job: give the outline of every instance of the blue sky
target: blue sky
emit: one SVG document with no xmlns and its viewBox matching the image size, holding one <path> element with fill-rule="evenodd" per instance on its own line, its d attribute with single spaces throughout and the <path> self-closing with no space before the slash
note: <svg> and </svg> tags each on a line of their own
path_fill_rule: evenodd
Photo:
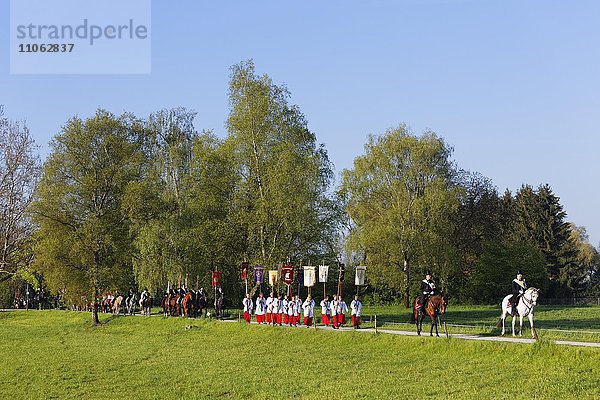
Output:
<svg viewBox="0 0 600 400">
<path fill-rule="evenodd" d="M 8 2 L 0 4 L 0 19 L 5 40 L 0 40 L 0 102 L 11 119 L 26 119 L 43 152 L 47 152 L 47 143 L 71 115 L 89 116 L 100 106 L 116 113 L 131 111 L 142 117 L 164 107 L 186 106 L 198 112 L 196 128 L 213 130 L 223 137 L 228 109 L 227 88 L 230 65 L 252 57 L 259 73 L 268 73 L 276 83 L 286 83 L 292 94 L 292 102 L 300 105 L 319 141 L 325 143 L 338 172 L 351 166 L 353 158 L 362 153 L 367 134 L 377 134 L 404 121 L 417 133 L 429 127 L 455 147 L 454 158 L 462 168 L 479 172 L 491 178 L 501 191 L 518 189 L 523 184 L 550 184 L 565 206 L 570 221 L 586 226 L 593 244 L 600 243 L 599 183 L 600 63 L 600 2 L 588 1 L 358 1 L 227 1 L 152 1 L 152 73 L 148 75 L 9 75 Z"/>
</svg>

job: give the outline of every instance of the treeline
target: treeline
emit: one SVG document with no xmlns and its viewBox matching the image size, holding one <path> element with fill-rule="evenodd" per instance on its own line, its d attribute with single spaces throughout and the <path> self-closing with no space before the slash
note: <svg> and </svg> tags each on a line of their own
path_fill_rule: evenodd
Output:
<svg viewBox="0 0 600 400">
<path fill-rule="evenodd" d="M 478 174 L 460 170 L 451 157 L 452 149 L 432 131 L 415 136 L 404 125 L 368 140 L 364 155 L 356 158 L 352 169 L 344 171 L 338 186 L 325 147 L 319 144 L 300 109 L 290 103 L 290 93 L 267 76 L 257 74 L 251 61 L 232 66 L 229 90 L 230 110 L 225 138 L 194 128 L 195 113 L 183 108 L 158 111 L 145 119 L 129 114 L 118 116 L 100 109 L 90 118 L 72 117 L 51 141 L 51 151 L 42 167 L 26 127 L 2 118 L 2 180 L 1 193 L 3 251 L 0 272 L 4 302 L 27 280 L 34 288 L 43 285 L 72 303 L 100 296 L 104 292 L 138 287 L 157 292 L 186 278 L 189 286 L 210 286 L 210 271 L 221 270 L 224 292 L 236 305 L 245 291 L 239 276 L 241 261 L 273 268 L 288 259 L 295 264 L 367 265 L 367 287 L 362 290 L 373 302 L 401 301 L 413 296 L 425 270 L 432 270 L 440 286 L 459 302 L 495 302 L 508 292 L 515 271 L 522 268 L 531 284 L 540 287 L 545 297 L 598 294 L 598 251 L 589 243 L 584 229 L 568 223 L 563 207 L 549 185 L 524 186 L 516 193 L 499 193 L 490 180 Z M 346 274 L 345 286 L 352 288 L 353 274 Z M 10 155 L 18 150 L 23 154 L 18 162 Z M 22 164 L 27 173 L 15 174 Z"/>
<path fill-rule="evenodd" d="M 524 184 L 514 195 L 507 191 L 501 195 L 490 180 L 479 174 L 460 170 L 451 158 L 452 149 L 432 131 L 415 137 L 404 125 L 368 140 L 365 154 L 356 158 L 353 169 L 344 171 L 341 191 L 350 222 L 348 245 L 354 259 L 369 266 L 370 291 L 377 300 L 388 301 L 401 297 L 406 305 L 410 296 L 418 292 L 417 286 L 425 270 L 433 271 L 440 286 L 453 297 L 463 302 L 496 302 L 506 294 L 517 270 L 522 270 L 530 284 L 540 288 L 545 297 L 558 297 L 598 293 L 598 252 L 589 242 L 584 228 L 575 226 L 566 221 L 566 212 L 548 184 L 535 188 Z"/>
</svg>

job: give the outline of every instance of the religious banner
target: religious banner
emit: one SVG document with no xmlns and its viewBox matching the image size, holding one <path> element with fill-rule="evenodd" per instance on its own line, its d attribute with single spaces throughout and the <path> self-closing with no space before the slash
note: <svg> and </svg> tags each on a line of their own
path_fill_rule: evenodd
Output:
<svg viewBox="0 0 600 400">
<path fill-rule="evenodd" d="M 293 272 L 294 268 L 293 265 L 287 264 L 289 265 L 284 265 L 282 268 L 282 279 L 286 285 L 291 285 L 293 281 Z"/>
<path fill-rule="evenodd" d="M 304 268 L 301 266 L 300 266 L 297 271 L 297 281 L 299 286 L 303 286 L 304 280 Z"/>
<path fill-rule="evenodd" d="M 264 266 L 254 266 L 254 271 L 253 269 L 254 275 L 254 279 L 256 283 L 262 284 L 264 280 Z"/>
<path fill-rule="evenodd" d="M 319 281 L 320 283 L 324 283 L 327 282 L 328 276 L 329 266 L 324 265 L 320 265 L 322 266 L 319 266 Z"/>
<path fill-rule="evenodd" d="M 316 279 L 316 267 L 314 266 L 305 266 L 303 267 L 304 275 L 304 279 L 303 283 L 305 287 L 310 287 L 314 286 Z"/>
<path fill-rule="evenodd" d="M 366 266 L 356 266 L 355 269 L 356 274 L 355 277 L 355 285 L 358 286 L 363 286 L 365 281 Z"/>
<path fill-rule="evenodd" d="M 276 270 L 269 270 L 269 285 L 274 287 L 278 280 L 278 271 Z"/>
<path fill-rule="evenodd" d="M 242 262 L 241 267 L 241 280 L 246 280 L 249 267 L 249 263 L 247 262 Z"/>
<path fill-rule="evenodd" d="M 221 272 L 219 271 L 213 271 L 212 274 L 212 285 L 215 286 L 220 286 L 221 284 Z"/>
</svg>

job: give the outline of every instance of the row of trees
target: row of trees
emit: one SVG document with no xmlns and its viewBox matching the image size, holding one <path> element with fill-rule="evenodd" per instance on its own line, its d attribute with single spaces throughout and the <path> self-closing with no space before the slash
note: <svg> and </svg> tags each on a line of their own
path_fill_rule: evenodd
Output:
<svg viewBox="0 0 600 400">
<path fill-rule="evenodd" d="M 257 75 L 251 60 L 232 67 L 229 91 L 230 109 L 225 139 L 194 127 L 194 113 L 183 108 L 162 110 L 144 119 L 128 114 L 117 116 L 100 109 L 92 118 L 71 118 L 52 140 L 50 153 L 42 167 L 26 126 L 2 119 L 2 238 L 4 246 L 0 279 L 43 280 L 52 291 L 60 291 L 70 302 L 79 302 L 82 294 L 95 299 L 104 291 L 137 286 L 160 290 L 184 275 L 204 286 L 210 285 L 210 271 L 220 269 L 225 290 L 236 300 L 243 295 L 238 270 L 242 260 L 270 268 L 289 258 L 294 264 L 344 261 L 351 265 L 366 263 L 368 269 L 367 295 L 376 301 L 408 301 L 425 270 L 431 268 L 446 291 L 462 301 L 496 302 L 506 291 L 517 268 L 523 269 L 531 283 L 541 287 L 547 296 L 565 296 L 598 290 L 598 253 L 588 240 L 584 229 L 568 223 L 562 205 L 547 184 L 536 188 L 525 185 L 516 193 L 499 194 L 492 182 L 481 175 L 460 170 L 451 159 L 452 149 L 432 131 L 416 136 L 403 125 L 368 140 L 364 155 L 356 157 L 353 168 L 344 171 L 337 190 L 326 149 L 319 145 L 301 110 L 289 103 L 290 93 L 265 75 Z"/>
<path fill-rule="evenodd" d="M 557 297 L 590 293 L 597 288 L 599 258 L 596 250 L 589 242 L 584 228 L 567 223 L 564 208 L 548 184 L 535 188 L 525 184 L 513 195 L 508 191 L 501 195 L 489 180 L 479 174 L 460 170 L 450 158 L 452 149 L 432 131 L 415 137 L 404 125 L 376 137 L 370 137 L 364 155 L 356 158 L 353 169 L 344 171 L 341 192 L 351 224 L 347 245 L 356 261 L 370 265 L 371 291 L 380 298 L 390 300 L 401 296 L 406 306 L 425 269 L 431 269 L 447 291 L 462 301 L 493 302 L 504 296 L 517 269 L 523 269 L 531 284 L 541 288 L 546 296 Z"/>
</svg>

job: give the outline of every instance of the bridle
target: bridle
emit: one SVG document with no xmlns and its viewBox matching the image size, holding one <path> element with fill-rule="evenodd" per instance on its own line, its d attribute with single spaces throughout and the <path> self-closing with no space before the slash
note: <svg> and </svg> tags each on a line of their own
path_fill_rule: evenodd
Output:
<svg viewBox="0 0 600 400">
<path fill-rule="evenodd" d="M 535 302 L 531 299 L 527 299 L 526 297 L 527 291 L 524 293 L 522 297 L 523 303 L 524 303 L 526 308 L 526 312 L 525 315 L 528 315 L 533 308 L 536 304 L 538 302 Z M 531 291 L 528 290 L 532 295 L 536 290 L 532 288 Z"/>
</svg>

